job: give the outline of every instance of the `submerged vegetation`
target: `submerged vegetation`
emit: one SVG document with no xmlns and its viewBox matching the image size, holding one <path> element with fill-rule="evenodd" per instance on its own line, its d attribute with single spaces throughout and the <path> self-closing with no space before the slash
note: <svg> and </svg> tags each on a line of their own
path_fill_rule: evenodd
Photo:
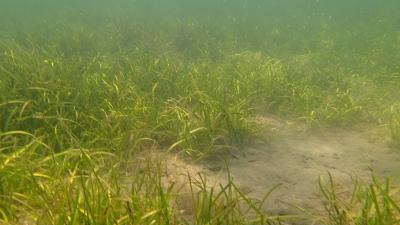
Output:
<svg viewBox="0 0 400 225">
<path fill-rule="evenodd" d="M 336 190 L 337 188 L 334 183 L 332 176 L 329 174 L 327 182 L 323 182 L 323 179 L 320 179 L 320 188 L 327 202 L 325 209 L 328 215 L 327 218 L 322 219 L 324 224 L 338 224 L 342 225 L 351 224 L 398 224 L 400 221 L 399 215 L 400 211 L 398 195 L 398 190 L 393 188 L 391 185 L 391 181 L 388 179 L 383 182 L 377 180 L 374 176 L 370 185 L 363 187 L 356 181 L 351 194 L 347 198 L 343 198 L 340 193 Z"/>
<path fill-rule="evenodd" d="M 221 16 L 177 15 L 147 17 L 138 10 L 131 14 L 126 11 L 88 10 L 80 13 L 65 11 L 61 17 L 48 13 L 45 20 L 32 12 L 32 19 L 28 21 L 10 8 L 2 7 L 3 12 L 0 23 L 0 223 L 22 224 L 280 224 L 294 217 L 286 216 L 276 217 L 263 213 L 264 200 L 260 202 L 249 198 L 232 182 L 214 189 L 206 186 L 204 177 L 195 178 L 189 177 L 191 190 L 191 213 L 183 214 L 177 199 L 179 195 L 174 185 L 163 185 L 163 167 L 152 161 L 143 169 L 133 169 L 127 174 L 136 156 L 148 149 L 183 152 L 194 158 L 202 158 L 214 152 L 245 144 L 257 135 L 257 125 L 250 119 L 258 113 L 269 113 L 308 124 L 311 128 L 336 127 L 349 128 L 358 124 L 381 125 L 385 127 L 394 149 L 400 146 L 399 76 L 400 62 L 400 33 L 395 15 L 385 14 L 372 17 L 336 19 L 317 13 L 311 19 L 293 12 L 292 17 L 284 18 L 242 14 L 224 12 Z M 327 211 L 330 218 L 316 219 L 325 224 L 395 224 L 399 222 L 400 211 L 398 193 L 393 194 L 388 183 L 381 185 L 376 181 L 364 190 L 357 186 L 350 203 L 338 202 L 333 185 L 328 189 L 321 184 L 322 191 L 328 201 Z M 359 208 L 361 213 L 350 214 Z"/>
</svg>

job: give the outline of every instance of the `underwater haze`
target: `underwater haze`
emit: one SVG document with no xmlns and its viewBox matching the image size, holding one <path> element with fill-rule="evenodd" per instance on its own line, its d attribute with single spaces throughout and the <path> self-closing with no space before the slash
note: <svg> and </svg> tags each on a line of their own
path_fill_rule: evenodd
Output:
<svg viewBox="0 0 400 225">
<path fill-rule="evenodd" d="M 394 225 L 400 222 L 400 198 L 398 181 L 400 169 L 400 1 L 395 0 L 77 0 L 0 0 L 0 224 L 279 224 L 315 224 L 338 225 L 365 224 Z"/>
</svg>

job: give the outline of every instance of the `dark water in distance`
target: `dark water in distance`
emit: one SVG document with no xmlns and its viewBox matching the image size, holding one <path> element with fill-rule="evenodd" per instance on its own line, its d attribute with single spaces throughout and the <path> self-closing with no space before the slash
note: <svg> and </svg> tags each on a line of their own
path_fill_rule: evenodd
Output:
<svg viewBox="0 0 400 225">
<path fill-rule="evenodd" d="M 0 11 L 2 16 L 2 20 L 15 20 L 17 15 L 20 20 L 27 19 L 35 15 L 37 16 L 56 15 L 64 11 L 85 13 L 86 12 L 103 12 L 129 14 L 131 13 L 144 14 L 149 17 L 178 16 L 199 16 L 201 17 L 235 16 L 259 17 L 272 19 L 275 17 L 285 19 L 293 18 L 302 19 L 317 17 L 326 17 L 337 20 L 365 19 L 367 21 L 372 19 L 393 18 L 399 18 L 398 12 L 400 8 L 400 3 L 396 0 L 297 0 L 204 0 L 200 1 L 196 0 L 118 0 L 114 1 L 96 0 L 88 0 L 82 1 L 76 0 L 64 1 L 34 0 L 2 0 L 0 3 Z"/>
<path fill-rule="evenodd" d="M 174 34 L 178 35 L 189 30 L 178 26 L 196 24 L 191 28 L 193 32 L 214 32 L 207 37 L 221 39 L 225 35 L 237 40 L 238 43 L 245 43 L 243 49 L 274 53 L 278 54 L 276 50 L 270 49 L 281 45 L 279 52 L 291 51 L 301 53 L 318 48 L 315 44 L 316 39 L 334 39 L 337 48 L 355 47 L 361 51 L 367 49 L 370 41 L 379 37 L 381 44 L 386 43 L 382 48 L 393 49 L 390 45 L 398 45 L 400 22 L 400 1 L 396 0 L 228 0 L 119 0 L 112 1 L 100 0 L 72 0 L 68 1 L 32 0 L 1 0 L 0 5 L 0 36 L 13 39 L 43 30 L 42 34 L 51 31 L 61 33 L 65 24 L 74 27 L 83 26 L 90 29 L 96 35 L 107 35 L 107 29 L 118 24 L 122 26 L 118 29 L 124 30 L 123 26 L 130 26 L 134 24 L 145 27 L 151 24 L 153 34 L 148 36 L 155 38 L 162 34 L 156 34 L 156 30 L 165 34 Z M 195 37 L 200 34 L 190 34 Z"/>
</svg>

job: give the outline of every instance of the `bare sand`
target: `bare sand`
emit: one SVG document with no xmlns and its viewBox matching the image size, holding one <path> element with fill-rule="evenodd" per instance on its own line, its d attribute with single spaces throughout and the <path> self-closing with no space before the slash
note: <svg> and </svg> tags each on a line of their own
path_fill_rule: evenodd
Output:
<svg viewBox="0 0 400 225">
<path fill-rule="evenodd" d="M 281 184 L 279 188 L 274 191 L 269 198 L 266 205 L 266 210 L 273 211 L 280 214 L 287 214 L 296 213 L 298 207 L 313 211 L 323 209 L 323 200 L 318 184 L 319 175 L 326 176 L 328 172 L 332 174 L 335 181 L 349 191 L 355 179 L 367 182 L 373 173 L 382 177 L 400 177 L 400 153 L 388 147 L 383 130 L 379 128 L 361 128 L 349 130 L 342 129 L 317 131 L 306 129 L 300 125 L 268 116 L 263 116 L 255 119 L 261 123 L 262 129 L 267 135 L 256 140 L 254 144 L 222 154 L 216 154 L 206 159 L 196 163 L 186 160 L 177 154 L 164 154 L 162 157 L 168 168 L 168 176 L 172 183 L 180 180 L 179 176 L 195 176 L 199 173 L 207 174 L 209 186 L 227 182 L 227 175 L 226 162 L 229 166 L 229 169 L 234 182 L 249 196 L 256 199 L 261 199 L 274 185 Z"/>
</svg>

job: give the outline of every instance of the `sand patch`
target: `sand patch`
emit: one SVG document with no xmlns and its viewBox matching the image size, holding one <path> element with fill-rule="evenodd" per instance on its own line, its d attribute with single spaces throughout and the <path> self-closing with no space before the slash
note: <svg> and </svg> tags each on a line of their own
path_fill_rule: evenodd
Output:
<svg viewBox="0 0 400 225">
<path fill-rule="evenodd" d="M 350 190 L 352 182 L 357 179 L 366 181 L 370 179 L 371 171 L 380 176 L 397 177 L 400 173 L 400 154 L 388 148 L 384 141 L 370 129 L 360 130 L 324 130 L 323 132 L 305 131 L 304 127 L 270 117 L 261 117 L 256 120 L 263 122 L 264 132 L 277 134 L 267 141 L 261 138 L 254 145 L 235 150 L 227 154 L 215 155 L 201 162 L 193 163 L 176 154 L 161 154 L 168 171 L 168 179 L 174 182 L 183 183 L 187 182 L 187 175 L 196 176 L 200 173 L 206 174 L 209 186 L 214 186 L 218 184 L 227 182 L 227 175 L 226 162 L 229 166 L 229 170 L 234 182 L 247 194 L 252 198 L 261 199 L 275 185 L 280 184 L 279 188 L 272 193 L 267 203 L 266 210 L 284 214 L 296 213 L 294 205 L 314 211 L 323 208 L 322 198 L 318 185 L 319 176 L 331 173 L 337 183 L 343 184 Z"/>
</svg>

